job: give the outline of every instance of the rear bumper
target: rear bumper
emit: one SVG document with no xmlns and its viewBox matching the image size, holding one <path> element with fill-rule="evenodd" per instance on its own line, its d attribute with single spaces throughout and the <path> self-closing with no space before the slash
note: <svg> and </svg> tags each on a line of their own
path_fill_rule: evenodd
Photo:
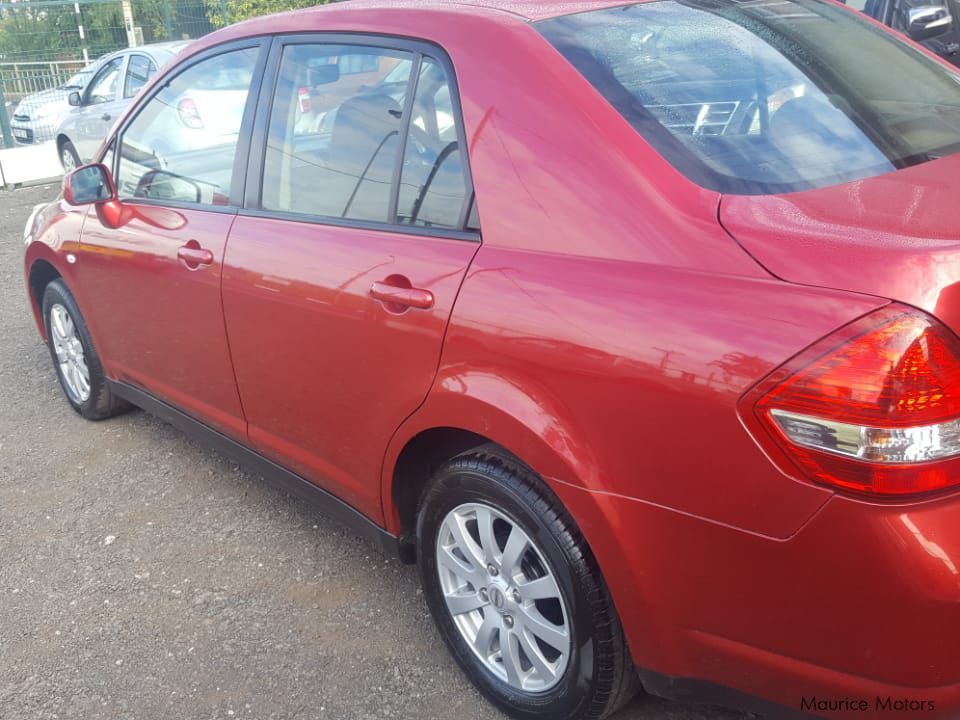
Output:
<svg viewBox="0 0 960 720">
<path fill-rule="evenodd" d="M 953 496 L 913 505 L 879 505 L 833 496 L 805 526 L 786 541 L 764 537 L 640 501 L 559 486 L 559 495 L 574 512 L 597 556 L 618 607 L 636 664 L 671 681 L 652 685 L 653 692 L 690 697 L 691 688 L 715 686 L 736 690 L 734 698 L 752 696 L 781 707 L 781 715 L 798 712 L 827 717 L 960 717 L 960 527 L 960 497 Z"/>
</svg>

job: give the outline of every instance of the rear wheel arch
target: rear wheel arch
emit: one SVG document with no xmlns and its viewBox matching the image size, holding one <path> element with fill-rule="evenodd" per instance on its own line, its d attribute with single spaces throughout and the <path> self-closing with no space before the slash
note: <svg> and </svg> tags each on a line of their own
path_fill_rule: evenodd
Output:
<svg viewBox="0 0 960 720">
<path fill-rule="evenodd" d="M 405 441 L 391 466 L 384 491 L 386 529 L 400 539 L 402 549 L 401 558 L 408 563 L 415 562 L 415 543 L 417 518 L 424 495 L 437 471 L 460 455 L 477 454 L 492 459 L 500 465 L 524 472 L 537 489 L 552 498 L 563 509 L 583 536 L 588 547 L 592 546 L 589 532 L 580 526 L 577 509 L 568 505 L 562 498 L 564 482 L 543 472 L 543 454 L 546 450 L 542 445 L 537 450 L 524 454 L 517 452 L 518 444 L 512 447 L 498 439 L 500 435 L 496 433 L 485 434 L 451 425 L 443 425 L 421 429 Z M 582 503 L 593 495 L 587 492 L 580 494 Z M 522 444 L 525 449 L 531 450 L 530 444 Z M 585 489 L 580 483 L 569 483 Z"/>
<path fill-rule="evenodd" d="M 557 406 L 523 391 L 518 383 L 486 373 L 467 373 L 443 380 L 438 380 L 424 405 L 395 433 L 385 454 L 381 493 L 387 530 L 401 536 L 412 532 L 421 492 L 438 467 L 462 452 L 492 443 L 528 468 L 548 485 L 556 480 L 584 487 L 593 486 L 596 467 L 592 452 L 573 437 L 570 425 L 561 418 Z M 478 394 L 470 396 L 457 391 L 467 386 Z"/>
<path fill-rule="evenodd" d="M 418 508 L 423 492 L 436 471 L 445 463 L 462 453 L 479 449 L 494 450 L 501 460 L 508 460 L 525 468 L 552 494 L 554 482 L 564 482 L 587 488 L 593 484 L 596 466 L 592 453 L 573 439 L 569 426 L 555 412 L 556 408 L 545 405 L 519 390 L 519 386 L 504 379 L 487 375 L 485 379 L 498 386 L 494 397 L 489 400 L 444 391 L 445 382 L 440 382 L 417 413 L 395 434 L 385 457 L 382 492 L 386 529 L 402 538 L 411 538 L 414 533 Z M 453 384 L 457 387 L 483 388 L 475 379 L 461 376 Z"/>
<path fill-rule="evenodd" d="M 396 501 L 403 496 L 402 508 L 409 499 L 402 483 L 410 479 L 410 473 L 420 458 L 425 458 L 422 468 L 437 460 L 435 454 L 447 454 L 439 462 L 444 462 L 465 450 L 488 443 L 495 443 L 526 465 L 548 484 L 556 480 L 589 489 L 598 486 L 598 464 L 592 449 L 584 443 L 573 418 L 569 418 L 562 403 L 533 381 L 482 371 L 449 368 L 441 370 L 424 404 L 394 433 L 384 457 L 381 491 L 387 529 L 397 535 L 403 528 Z"/>
<path fill-rule="evenodd" d="M 402 538 L 411 538 L 415 531 L 417 514 L 424 491 L 439 468 L 457 456 L 469 453 L 479 453 L 495 458 L 500 463 L 522 468 L 536 478 L 539 486 L 552 495 L 550 483 L 528 463 L 502 444 L 479 433 L 452 426 L 427 428 L 410 438 L 403 447 L 393 467 L 389 492 L 391 508 L 395 516 L 393 529 Z"/>
<path fill-rule="evenodd" d="M 389 498 L 401 538 L 411 538 L 415 530 L 417 512 L 422 494 L 436 470 L 446 462 L 463 452 L 489 444 L 490 440 L 482 435 L 455 427 L 433 427 L 421 431 L 407 441 L 396 460 L 391 477 Z"/>
</svg>

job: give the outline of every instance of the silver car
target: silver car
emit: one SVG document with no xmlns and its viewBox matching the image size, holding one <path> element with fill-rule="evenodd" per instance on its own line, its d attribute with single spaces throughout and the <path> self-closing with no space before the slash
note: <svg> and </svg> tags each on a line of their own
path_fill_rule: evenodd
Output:
<svg viewBox="0 0 960 720">
<path fill-rule="evenodd" d="M 82 69 L 58 87 L 48 89 L 26 96 L 13 108 L 10 125 L 15 142 L 21 145 L 29 145 L 45 142 L 53 139 L 57 129 L 70 108 L 68 98 L 71 92 L 83 90 L 101 64 L 97 61 Z"/>
<path fill-rule="evenodd" d="M 156 71 L 172 59 L 190 41 L 177 41 L 124 49 L 106 56 L 99 61 L 100 66 L 87 85 L 81 90 L 71 92 L 68 97 L 69 109 L 56 132 L 57 151 L 63 168 L 67 172 L 84 163 L 90 161 L 115 121 Z"/>
</svg>

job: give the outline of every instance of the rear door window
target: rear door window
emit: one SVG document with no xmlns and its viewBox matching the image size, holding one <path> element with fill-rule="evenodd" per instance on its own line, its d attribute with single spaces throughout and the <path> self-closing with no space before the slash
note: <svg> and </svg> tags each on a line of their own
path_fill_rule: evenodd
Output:
<svg viewBox="0 0 960 720">
<path fill-rule="evenodd" d="M 262 205 L 264 209 L 379 222 L 388 222 L 392 179 L 401 138 L 403 112 L 406 102 L 412 58 L 410 53 L 377 48 L 318 44 L 288 46 L 284 49 L 265 159 Z"/>
<path fill-rule="evenodd" d="M 469 184 L 459 140 L 458 122 L 451 98 L 451 81 L 442 63 L 412 51 L 359 45 L 314 43 L 288 45 L 283 50 L 275 96 L 273 100 L 265 155 L 260 205 L 263 210 L 326 218 L 457 230 L 462 229 Z"/>
</svg>

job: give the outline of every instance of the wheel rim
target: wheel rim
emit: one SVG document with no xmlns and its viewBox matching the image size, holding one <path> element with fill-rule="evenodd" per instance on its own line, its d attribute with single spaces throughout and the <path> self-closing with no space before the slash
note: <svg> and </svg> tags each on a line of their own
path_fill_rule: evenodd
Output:
<svg viewBox="0 0 960 720">
<path fill-rule="evenodd" d="M 70 151 L 68 147 L 64 147 L 61 152 L 61 159 L 64 169 L 68 172 L 76 169 L 77 165 L 76 161 L 73 155 Z"/>
<path fill-rule="evenodd" d="M 463 639 L 489 671 L 515 689 L 532 693 L 547 691 L 561 679 L 571 654 L 570 617 L 556 579 L 539 548 L 514 520 L 495 508 L 481 503 L 468 503 L 451 510 L 441 524 L 436 543 L 437 570 L 447 609 Z"/>
<path fill-rule="evenodd" d="M 65 307 L 55 303 L 50 310 L 50 334 L 64 386 L 71 399 L 78 403 L 83 403 L 90 397 L 90 378 L 83 346 L 78 334 L 76 326 L 70 314 Z"/>
</svg>

